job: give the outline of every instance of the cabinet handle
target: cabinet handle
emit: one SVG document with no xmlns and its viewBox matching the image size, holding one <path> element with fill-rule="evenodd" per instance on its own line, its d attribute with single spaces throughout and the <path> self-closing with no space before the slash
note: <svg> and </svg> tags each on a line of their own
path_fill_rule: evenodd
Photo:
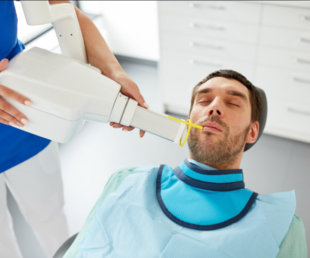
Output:
<svg viewBox="0 0 310 258">
<path fill-rule="evenodd" d="M 198 61 L 193 59 L 189 59 L 189 64 L 192 65 L 201 65 L 215 67 L 221 67 L 222 65 L 217 63 L 213 63 Z"/>
<path fill-rule="evenodd" d="M 310 17 L 308 16 L 302 15 L 301 14 L 300 19 L 306 21 L 310 21 Z"/>
<path fill-rule="evenodd" d="M 295 82 L 301 83 L 310 84 L 310 81 L 308 80 L 302 79 L 292 76 L 290 76 L 289 79 L 290 81 Z"/>
<path fill-rule="evenodd" d="M 310 43 L 310 40 L 309 39 L 305 39 L 300 37 L 298 37 L 295 39 L 299 42 L 308 43 Z"/>
<path fill-rule="evenodd" d="M 198 43 L 193 41 L 189 41 L 189 43 L 188 43 L 190 47 L 200 47 L 214 49 L 222 50 L 223 48 L 223 46 L 217 45 L 206 44 Z"/>
<path fill-rule="evenodd" d="M 294 59 L 293 57 L 293 62 L 298 63 L 306 64 L 310 64 L 310 61 L 301 59 L 295 57 Z"/>
<path fill-rule="evenodd" d="M 225 30 L 225 27 L 214 25 L 207 25 L 199 24 L 192 22 L 190 22 L 188 26 L 191 28 L 201 28 L 215 30 Z"/>
<path fill-rule="evenodd" d="M 227 7 L 216 5 L 200 5 L 196 3 L 191 2 L 190 4 L 189 2 L 189 8 L 205 8 L 212 9 L 221 10 L 225 10 L 226 8 Z"/>
<path fill-rule="evenodd" d="M 303 115 L 310 116 L 310 112 L 309 111 L 301 110 L 287 106 L 286 104 L 284 107 L 283 105 L 283 110 L 287 112 L 295 113 Z"/>
</svg>

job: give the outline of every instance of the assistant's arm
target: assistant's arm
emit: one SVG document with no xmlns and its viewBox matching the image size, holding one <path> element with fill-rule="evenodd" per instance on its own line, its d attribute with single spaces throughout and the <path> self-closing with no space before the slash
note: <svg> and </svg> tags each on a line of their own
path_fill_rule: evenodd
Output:
<svg viewBox="0 0 310 258">
<path fill-rule="evenodd" d="M 109 48 L 101 34 L 91 19 L 75 6 L 74 6 L 80 26 L 82 33 L 86 50 L 88 60 L 91 65 L 96 67 L 101 70 L 102 74 L 117 82 L 121 85 L 121 92 L 125 95 L 136 100 L 140 106 L 147 108 L 149 107 L 142 96 L 138 87 L 130 78 L 125 72 L 122 68 L 113 54 Z M 109 124 L 115 128 L 123 128 L 123 130 L 130 131 L 135 128 L 128 126 L 124 126 L 117 123 L 112 122 Z M 57 4 L 66 3 L 73 4 L 69 1 L 55 1 L 49 0 L 49 4 Z M 140 137 L 144 137 L 145 132 L 141 130 L 139 131 Z"/>
<path fill-rule="evenodd" d="M 80 26 L 82 33 L 85 45 L 88 60 L 91 65 L 96 67 L 100 69 L 103 75 L 104 75 L 121 84 L 122 86 L 122 92 L 126 95 L 135 99 L 142 107 L 147 107 L 145 101 L 140 92 L 137 86 L 128 76 L 124 71 L 111 51 L 105 41 L 101 34 L 90 18 L 75 6 L 74 6 Z M 73 4 L 69 1 L 54 1 L 50 0 L 49 3 L 52 4 L 68 3 Z"/>
</svg>

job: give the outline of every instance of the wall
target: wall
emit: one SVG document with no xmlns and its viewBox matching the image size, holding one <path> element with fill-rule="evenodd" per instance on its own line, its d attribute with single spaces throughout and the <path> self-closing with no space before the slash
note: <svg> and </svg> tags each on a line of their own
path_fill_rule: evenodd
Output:
<svg viewBox="0 0 310 258">
<path fill-rule="evenodd" d="M 159 61 L 159 47 L 158 24 L 157 1 L 104 1 L 102 4 L 102 12 L 106 28 L 108 32 L 108 43 L 112 51 L 116 54 L 155 61 Z"/>
</svg>

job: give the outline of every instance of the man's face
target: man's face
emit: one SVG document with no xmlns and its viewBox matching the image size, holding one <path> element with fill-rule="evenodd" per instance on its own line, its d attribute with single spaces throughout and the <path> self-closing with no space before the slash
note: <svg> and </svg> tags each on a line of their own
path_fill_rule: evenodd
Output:
<svg viewBox="0 0 310 258">
<path fill-rule="evenodd" d="M 241 158 L 245 144 L 255 142 L 258 134 L 258 122 L 251 123 L 251 108 L 249 92 L 245 86 L 237 80 L 220 77 L 215 77 L 200 86 L 197 93 L 189 119 L 194 123 L 203 126 L 203 130 L 192 128 L 188 139 L 188 143 L 191 153 L 191 157 L 200 162 L 215 167 L 228 167 L 236 163 L 236 159 Z"/>
</svg>

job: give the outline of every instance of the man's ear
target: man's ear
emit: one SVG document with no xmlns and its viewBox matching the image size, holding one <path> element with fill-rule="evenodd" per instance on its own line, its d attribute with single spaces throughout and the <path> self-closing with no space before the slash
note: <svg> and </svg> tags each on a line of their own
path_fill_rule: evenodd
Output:
<svg viewBox="0 0 310 258">
<path fill-rule="evenodd" d="M 246 140 L 246 143 L 254 143 L 257 139 L 259 132 L 259 125 L 258 121 L 256 121 L 252 123 L 251 126 L 249 133 Z"/>
</svg>

